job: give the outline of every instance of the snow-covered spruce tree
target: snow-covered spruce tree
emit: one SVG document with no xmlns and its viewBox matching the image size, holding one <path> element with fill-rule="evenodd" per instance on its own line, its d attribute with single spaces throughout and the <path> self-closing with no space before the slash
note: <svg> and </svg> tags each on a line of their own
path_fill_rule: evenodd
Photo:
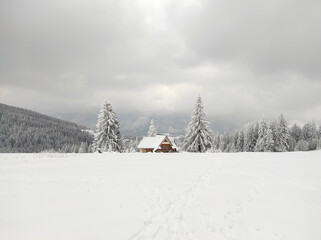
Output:
<svg viewBox="0 0 321 240">
<path fill-rule="evenodd" d="M 220 147 L 221 141 L 220 139 L 221 137 L 219 132 L 216 132 L 216 134 L 214 136 L 212 147 L 212 152 L 220 152 Z"/>
<path fill-rule="evenodd" d="M 271 124 L 268 124 L 267 127 L 265 139 L 265 147 L 264 151 L 267 152 L 273 152 L 274 150 L 274 146 L 273 133 L 271 128 Z"/>
<path fill-rule="evenodd" d="M 94 138 L 93 147 L 95 152 L 98 148 L 102 151 L 114 151 L 123 152 L 123 145 L 119 129 L 120 127 L 118 120 L 115 113 L 112 108 L 111 104 L 106 101 L 102 106 L 100 111 L 98 115 L 98 119 L 96 127 L 96 130 Z"/>
<path fill-rule="evenodd" d="M 157 134 L 157 129 L 154 124 L 154 120 L 152 119 L 150 123 L 150 125 L 148 133 L 148 137 L 155 137 Z"/>
<path fill-rule="evenodd" d="M 201 97 L 198 97 L 197 101 L 196 102 L 194 111 L 192 115 L 191 120 L 187 129 L 183 145 L 185 150 L 191 152 L 206 152 L 206 151 L 211 149 L 213 140 L 212 138 L 211 131 L 209 127 L 209 122 L 205 119 L 205 115 L 204 111 Z"/>
<path fill-rule="evenodd" d="M 289 146 L 288 143 L 290 135 L 289 133 L 289 129 L 285 120 L 283 116 L 283 114 L 281 114 L 278 120 L 276 128 L 275 145 L 275 150 L 279 152 L 283 152 L 288 150 Z"/>
<path fill-rule="evenodd" d="M 309 150 L 316 150 L 317 146 L 318 138 L 318 133 L 316 125 L 314 122 L 310 122 L 305 124 L 302 129 L 302 136 L 303 140 L 307 141 L 309 146 Z"/>
<path fill-rule="evenodd" d="M 266 137 L 267 128 L 267 124 L 264 118 L 260 121 L 258 133 L 258 138 L 255 147 L 255 149 L 253 149 L 257 152 L 263 152 L 265 151 Z"/>
<path fill-rule="evenodd" d="M 245 134 L 244 147 L 244 151 L 247 152 L 253 152 L 256 144 L 255 133 L 255 128 L 253 126 L 249 126 Z"/>
<path fill-rule="evenodd" d="M 302 133 L 301 133 L 302 131 L 300 127 L 295 124 L 291 127 L 291 132 L 290 130 L 291 134 L 290 132 L 291 135 L 295 141 L 296 144 L 299 140 L 303 139 L 302 138 Z"/>
<path fill-rule="evenodd" d="M 290 135 L 288 144 L 289 146 L 288 151 L 294 151 L 295 150 L 296 142 L 294 138 L 293 138 L 291 134 Z"/>
<path fill-rule="evenodd" d="M 139 143 L 137 136 L 136 138 L 132 138 L 129 140 L 128 149 L 127 147 L 127 152 L 138 152 L 139 150 L 137 147 Z"/>
<path fill-rule="evenodd" d="M 243 152 L 244 150 L 244 132 L 242 129 L 239 134 L 239 136 L 237 144 L 237 152 Z"/>
<path fill-rule="evenodd" d="M 232 139 L 231 144 L 230 142 L 230 147 L 229 152 L 238 152 L 238 147 L 237 147 L 239 136 L 239 135 L 238 131 L 236 131 L 233 136 Z"/>
<path fill-rule="evenodd" d="M 226 131 L 225 131 L 221 137 L 220 151 L 223 152 L 229 152 L 230 148 L 229 144 L 230 142 L 230 133 Z"/>
<path fill-rule="evenodd" d="M 315 138 L 317 138 L 317 128 L 315 123 L 313 122 L 309 122 L 311 123 L 307 123 L 303 126 L 302 131 L 302 136 L 303 140 L 307 141 L 308 142 Z"/>
<path fill-rule="evenodd" d="M 276 152 L 278 151 L 277 144 L 277 136 L 278 136 L 277 132 L 278 128 L 278 124 L 277 121 L 272 121 L 270 125 L 270 127 L 272 131 L 273 138 L 274 144 L 273 151 Z"/>
</svg>

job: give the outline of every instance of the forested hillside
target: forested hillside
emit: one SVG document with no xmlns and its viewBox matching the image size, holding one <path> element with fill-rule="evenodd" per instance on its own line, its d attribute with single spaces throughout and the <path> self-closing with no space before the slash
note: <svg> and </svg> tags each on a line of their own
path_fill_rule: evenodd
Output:
<svg viewBox="0 0 321 240">
<path fill-rule="evenodd" d="M 94 137 L 89 133 L 82 130 L 82 128 L 74 123 L 61 120 L 41 114 L 28 110 L 14 107 L 3 104 L 0 103 L 0 152 L 41 152 L 45 151 L 74 152 L 84 152 L 91 151 L 91 144 Z"/>
</svg>

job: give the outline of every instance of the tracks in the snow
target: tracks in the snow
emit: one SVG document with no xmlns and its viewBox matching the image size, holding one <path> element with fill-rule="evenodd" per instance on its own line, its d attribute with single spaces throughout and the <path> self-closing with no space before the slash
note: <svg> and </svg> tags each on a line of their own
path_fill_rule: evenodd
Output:
<svg viewBox="0 0 321 240">
<path fill-rule="evenodd" d="M 152 192 L 152 195 L 156 202 L 153 206 L 154 213 L 150 218 L 146 219 L 139 230 L 128 239 L 130 240 L 141 240 L 148 239 L 152 240 L 163 239 L 180 239 L 185 240 L 194 239 L 193 226 L 196 219 L 198 205 L 197 201 L 195 197 L 202 189 L 206 187 L 209 182 L 212 175 L 218 172 L 219 166 L 218 161 L 214 168 L 204 173 L 195 179 L 190 187 L 180 193 L 171 201 L 165 204 L 161 204 L 161 195 L 156 187 Z"/>
<path fill-rule="evenodd" d="M 226 212 L 222 214 L 214 216 L 204 209 L 198 200 L 205 200 L 200 198 L 200 194 L 205 190 L 210 192 L 212 188 L 220 178 L 220 174 L 225 174 L 220 170 L 222 161 L 218 160 L 212 168 L 194 179 L 191 185 L 184 192 L 176 193 L 176 197 L 169 201 L 164 203 L 162 192 L 156 187 L 148 190 L 145 188 L 151 199 L 151 215 L 143 222 L 141 226 L 128 240 L 185 240 L 200 239 L 201 236 L 210 236 L 216 239 L 227 240 L 237 240 L 239 231 L 247 232 L 254 229 L 257 233 L 261 229 L 254 227 L 246 228 L 241 226 L 239 222 L 244 212 L 255 200 L 262 190 L 265 184 L 265 180 L 261 178 L 258 184 L 256 185 L 236 201 L 228 206 Z M 215 178 L 215 182 L 208 188 L 207 187 L 211 181 L 211 178 Z"/>
</svg>

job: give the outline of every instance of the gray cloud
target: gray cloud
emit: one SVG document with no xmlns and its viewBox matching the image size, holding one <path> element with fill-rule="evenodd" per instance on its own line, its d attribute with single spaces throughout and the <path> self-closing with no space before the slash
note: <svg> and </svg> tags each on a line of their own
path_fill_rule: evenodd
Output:
<svg viewBox="0 0 321 240">
<path fill-rule="evenodd" d="M 185 9 L 178 7 L 178 11 L 171 14 L 176 18 L 178 12 L 180 21 L 176 21 L 178 30 L 182 32 L 185 41 L 190 48 L 204 58 L 214 61 L 232 61 L 238 64 L 246 64 L 250 66 L 252 70 L 260 73 L 269 74 L 275 71 L 290 71 L 299 72 L 309 76 L 313 74 L 320 76 L 321 72 L 320 63 L 321 58 L 320 54 L 321 48 L 321 32 L 317 30 L 320 28 L 321 16 L 320 12 L 321 6 L 320 2 L 315 0 L 307 1 L 279 1 L 275 0 L 269 1 L 258 1 L 249 0 L 241 2 L 227 1 L 202 1 L 203 4 L 196 9 L 193 14 L 186 13 Z"/>
<path fill-rule="evenodd" d="M 312 0 L 306 1 L 256 1 L 248 0 L 240 2 L 219 0 L 157 1 L 96 0 L 92 1 L 42 1 L 38 0 L 20 1 L 5 1 L 0 2 L 0 101 L 6 103 L 48 113 L 73 112 L 91 113 L 97 111 L 102 101 L 107 98 L 121 114 L 137 112 L 142 115 L 190 114 L 198 93 L 203 96 L 206 109 L 211 119 L 228 122 L 235 126 L 266 116 L 275 117 L 282 112 L 291 120 L 305 121 L 312 120 L 321 121 L 321 31 L 320 2 Z"/>
</svg>

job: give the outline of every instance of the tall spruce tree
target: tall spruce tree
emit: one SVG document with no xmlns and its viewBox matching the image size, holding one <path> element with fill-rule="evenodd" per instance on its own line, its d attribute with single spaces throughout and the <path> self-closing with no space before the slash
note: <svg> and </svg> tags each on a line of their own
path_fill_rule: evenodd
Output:
<svg viewBox="0 0 321 240">
<path fill-rule="evenodd" d="M 157 134 L 157 129 L 154 124 L 154 120 L 152 119 L 150 123 L 150 125 L 148 133 L 148 137 L 155 137 Z"/>
<path fill-rule="evenodd" d="M 289 133 L 289 129 L 285 120 L 283 114 L 281 114 L 278 120 L 276 128 L 276 135 L 275 146 L 277 151 L 282 152 L 287 151 L 289 147 L 288 143 L 290 135 Z"/>
<path fill-rule="evenodd" d="M 237 151 L 239 152 L 243 152 L 244 150 L 244 132 L 242 129 L 239 134 L 239 136 L 237 144 Z"/>
<path fill-rule="evenodd" d="M 256 141 L 255 150 L 257 152 L 263 152 L 265 151 L 266 139 L 267 128 L 268 128 L 267 124 L 264 118 L 260 122 L 259 126 L 257 142 Z"/>
<path fill-rule="evenodd" d="M 267 127 L 265 139 L 265 147 L 264 151 L 267 152 L 273 152 L 274 150 L 274 145 L 273 134 L 271 126 L 271 124 L 268 124 Z"/>
<path fill-rule="evenodd" d="M 123 152 L 123 144 L 119 130 L 120 126 L 117 118 L 115 113 L 112 108 L 111 104 L 107 100 L 102 106 L 100 111 L 98 115 L 98 119 L 97 123 L 93 146 L 95 152 L 98 148 L 104 151 L 114 151 Z"/>
<path fill-rule="evenodd" d="M 255 133 L 255 129 L 252 125 L 250 126 L 249 126 L 247 130 L 246 129 L 244 144 L 244 151 L 247 152 L 253 152 L 256 144 Z"/>
<path fill-rule="evenodd" d="M 205 118 L 204 108 L 203 106 L 201 97 L 198 97 L 197 101 L 196 102 L 194 111 L 192 115 L 191 120 L 187 129 L 183 145 L 185 150 L 191 152 L 206 152 L 206 151 L 211 149 L 213 140 L 212 138 L 211 131 L 209 127 L 209 123 Z"/>
<path fill-rule="evenodd" d="M 278 136 L 277 132 L 278 128 L 278 124 L 277 121 L 273 121 L 270 123 L 270 127 L 272 132 L 272 136 L 274 144 L 273 148 L 273 152 L 277 152 L 278 151 L 277 142 L 277 136 Z"/>
</svg>

